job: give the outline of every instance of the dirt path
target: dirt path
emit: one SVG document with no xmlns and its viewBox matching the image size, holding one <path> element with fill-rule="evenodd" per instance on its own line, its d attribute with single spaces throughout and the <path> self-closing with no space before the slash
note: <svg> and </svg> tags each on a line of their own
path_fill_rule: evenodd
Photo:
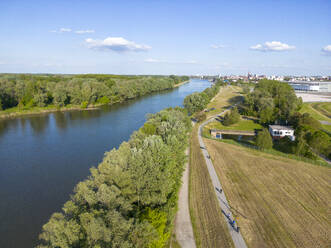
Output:
<svg viewBox="0 0 331 248">
<path fill-rule="evenodd" d="M 188 197 L 189 185 L 189 163 L 186 163 L 185 167 L 186 167 L 182 177 L 182 185 L 179 193 L 178 210 L 175 222 L 175 233 L 177 242 L 181 245 L 182 248 L 194 248 L 196 247 L 194 238 L 192 225 L 190 217 L 189 208 L 189 201 Z M 187 149 L 186 152 L 187 156 L 189 153 L 189 149 Z"/>
</svg>

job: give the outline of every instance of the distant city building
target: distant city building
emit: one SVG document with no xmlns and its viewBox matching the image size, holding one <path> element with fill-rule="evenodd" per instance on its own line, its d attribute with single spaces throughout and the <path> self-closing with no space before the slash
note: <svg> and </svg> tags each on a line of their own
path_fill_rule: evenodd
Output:
<svg viewBox="0 0 331 248">
<path fill-rule="evenodd" d="M 327 82 L 307 81 L 289 81 L 291 82 L 287 82 L 294 88 L 294 90 L 298 91 L 317 92 L 331 92 L 331 82 Z"/>
</svg>

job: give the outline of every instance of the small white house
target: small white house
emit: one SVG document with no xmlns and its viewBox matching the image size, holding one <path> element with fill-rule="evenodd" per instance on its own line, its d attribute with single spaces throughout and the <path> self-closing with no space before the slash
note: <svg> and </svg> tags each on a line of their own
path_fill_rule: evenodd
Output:
<svg viewBox="0 0 331 248">
<path fill-rule="evenodd" d="M 290 140 L 294 141 L 295 139 L 294 133 L 294 129 L 288 126 L 274 125 L 269 125 L 269 131 L 273 139 L 279 139 L 284 137 L 287 136 L 291 139 Z"/>
</svg>

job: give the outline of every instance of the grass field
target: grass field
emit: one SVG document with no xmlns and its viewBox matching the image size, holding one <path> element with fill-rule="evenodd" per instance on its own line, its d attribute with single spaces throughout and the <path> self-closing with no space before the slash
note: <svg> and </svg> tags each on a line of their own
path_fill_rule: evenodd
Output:
<svg viewBox="0 0 331 248">
<path fill-rule="evenodd" d="M 227 197 L 248 247 L 330 247 L 331 241 L 331 169 L 284 158 L 255 151 L 253 152 L 245 148 L 208 139 L 204 139 Z"/>
<path fill-rule="evenodd" d="M 263 128 L 260 124 L 256 123 L 252 120 L 247 120 L 241 119 L 239 122 L 229 126 L 225 126 L 219 121 L 214 121 L 208 124 L 206 127 L 210 129 L 229 130 L 236 130 L 249 131 L 253 131 L 256 129 L 261 129 Z"/>
<path fill-rule="evenodd" d="M 199 144 L 197 134 L 198 124 L 192 130 L 190 154 L 190 177 L 189 194 L 190 212 L 195 239 L 197 246 L 202 248 L 209 247 L 234 247 L 224 218 L 220 210 L 212 183 Z M 215 97 L 212 102 L 208 106 L 208 108 L 216 108 L 215 110 L 207 113 L 207 116 L 211 116 L 221 112 L 222 110 L 240 100 L 239 92 L 242 91 L 240 87 L 225 86 L 221 88 L 220 92 Z"/>
<path fill-rule="evenodd" d="M 329 118 L 331 118 L 331 103 L 329 102 L 321 102 L 319 103 L 312 103 L 311 106 L 316 110 L 325 116 Z"/>
<path fill-rule="evenodd" d="M 327 121 L 331 123 L 331 118 L 329 118 L 330 114 L 329 110 L 331 107 L 331 103 L 304 103 L 302 108 L 300 111 L 300 113 L 308 113 L 314 118 L 320 121 Z M 322 126 L 326 131 L 331 132 L 331 125 L 325 125 L 323 124 Z"/>
<path fill-rule="evenodd" d="M 214 108 L 216 109 L 207 113 L 207 117 L 212 116 L 216 114 L 221 112 L 226 108 L 238 102 L 243 98 L 240 96 L 241 88 L 237 86 L 224 86 L 226 87 L 222 87 L 220 91 L 208 105 L 207 108 Z"/>
<path fill-rule="evenodd" d="M 331 123 L 331 119 L 321 113 L 315 109 L 313 108 L 311 103 L 304 103 L 302 109 L 301 107 L 300 113 L 308 113 L 314 118 L 318 120 L 326 121 L 330 121 Z"/>
<path fill-rule="evenodd" d="M 190 155 L 190 179 L 189 194 L 190 212 L 194 233 L 196 243 L 198 247 L 206 248 L 207 247 L 215 247 L 222 248 L 233 247 L 232 240 L 231 238 L 223 216 L 220 210 L 212 183 L 200 148 L 197 136 L 197 124 L 193 129 L 192 133 Z"/>
</svg>

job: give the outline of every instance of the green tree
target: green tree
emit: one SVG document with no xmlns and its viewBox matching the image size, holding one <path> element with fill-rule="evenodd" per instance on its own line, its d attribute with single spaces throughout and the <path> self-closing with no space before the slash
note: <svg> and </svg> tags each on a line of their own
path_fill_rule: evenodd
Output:
<svg viewBox="0 0 331 248">
<path fill-rule="evenodd" d="M 228 126 L 236 123 L 239 122 L 240 118 L 240 115 L 238 111 L 237 107 L 235 107 L 231 109 L 230 113 L 228 112 L 225 114 L 223 122 L 223 125 Z"/>
<path fill-rule="evenodd" d="M 191 114 L 202 110 L 206 107 L 207 103 L 208 103 L 206 98 L 199 93 L 193 93 L 193 94 L 186 96 L 184 100 L 184 106 L 188 111 Z"/>
<path fill-rule="evenodd" d="M 268 130 L 266 129 L 264 129 L 258 133 L 256 140 L 256 144 L 259 148 L 263 150 L 267 149 L 271 149 L 273 145 L 272 139 L 270 134 Z"/>
<path fill-rule="evenodd" d="M 330 137 L 324 132 L 319 130 L 310 135 L 308 139 L 308 143 L 316 152 L 321 153 L 322 153 L 329 147 L 330 143 Z"/>
<path fill-rule="evenodd" d="M 195 118 L 198 122 L 202 122 L 202 121 L 206 120 L 207 117 L 205 112 L 201 111 L 202 112 L 199 112 L 194 116 Z"/>
<path fill-rule="evenodd" d="M 53 101 L 55 105 L 61 107 L 66 105 L 68 98 L 67 92 L 64 85 L 62 84 L 57 84 L 55 88 L 53 94 Z"/>
</svg>

